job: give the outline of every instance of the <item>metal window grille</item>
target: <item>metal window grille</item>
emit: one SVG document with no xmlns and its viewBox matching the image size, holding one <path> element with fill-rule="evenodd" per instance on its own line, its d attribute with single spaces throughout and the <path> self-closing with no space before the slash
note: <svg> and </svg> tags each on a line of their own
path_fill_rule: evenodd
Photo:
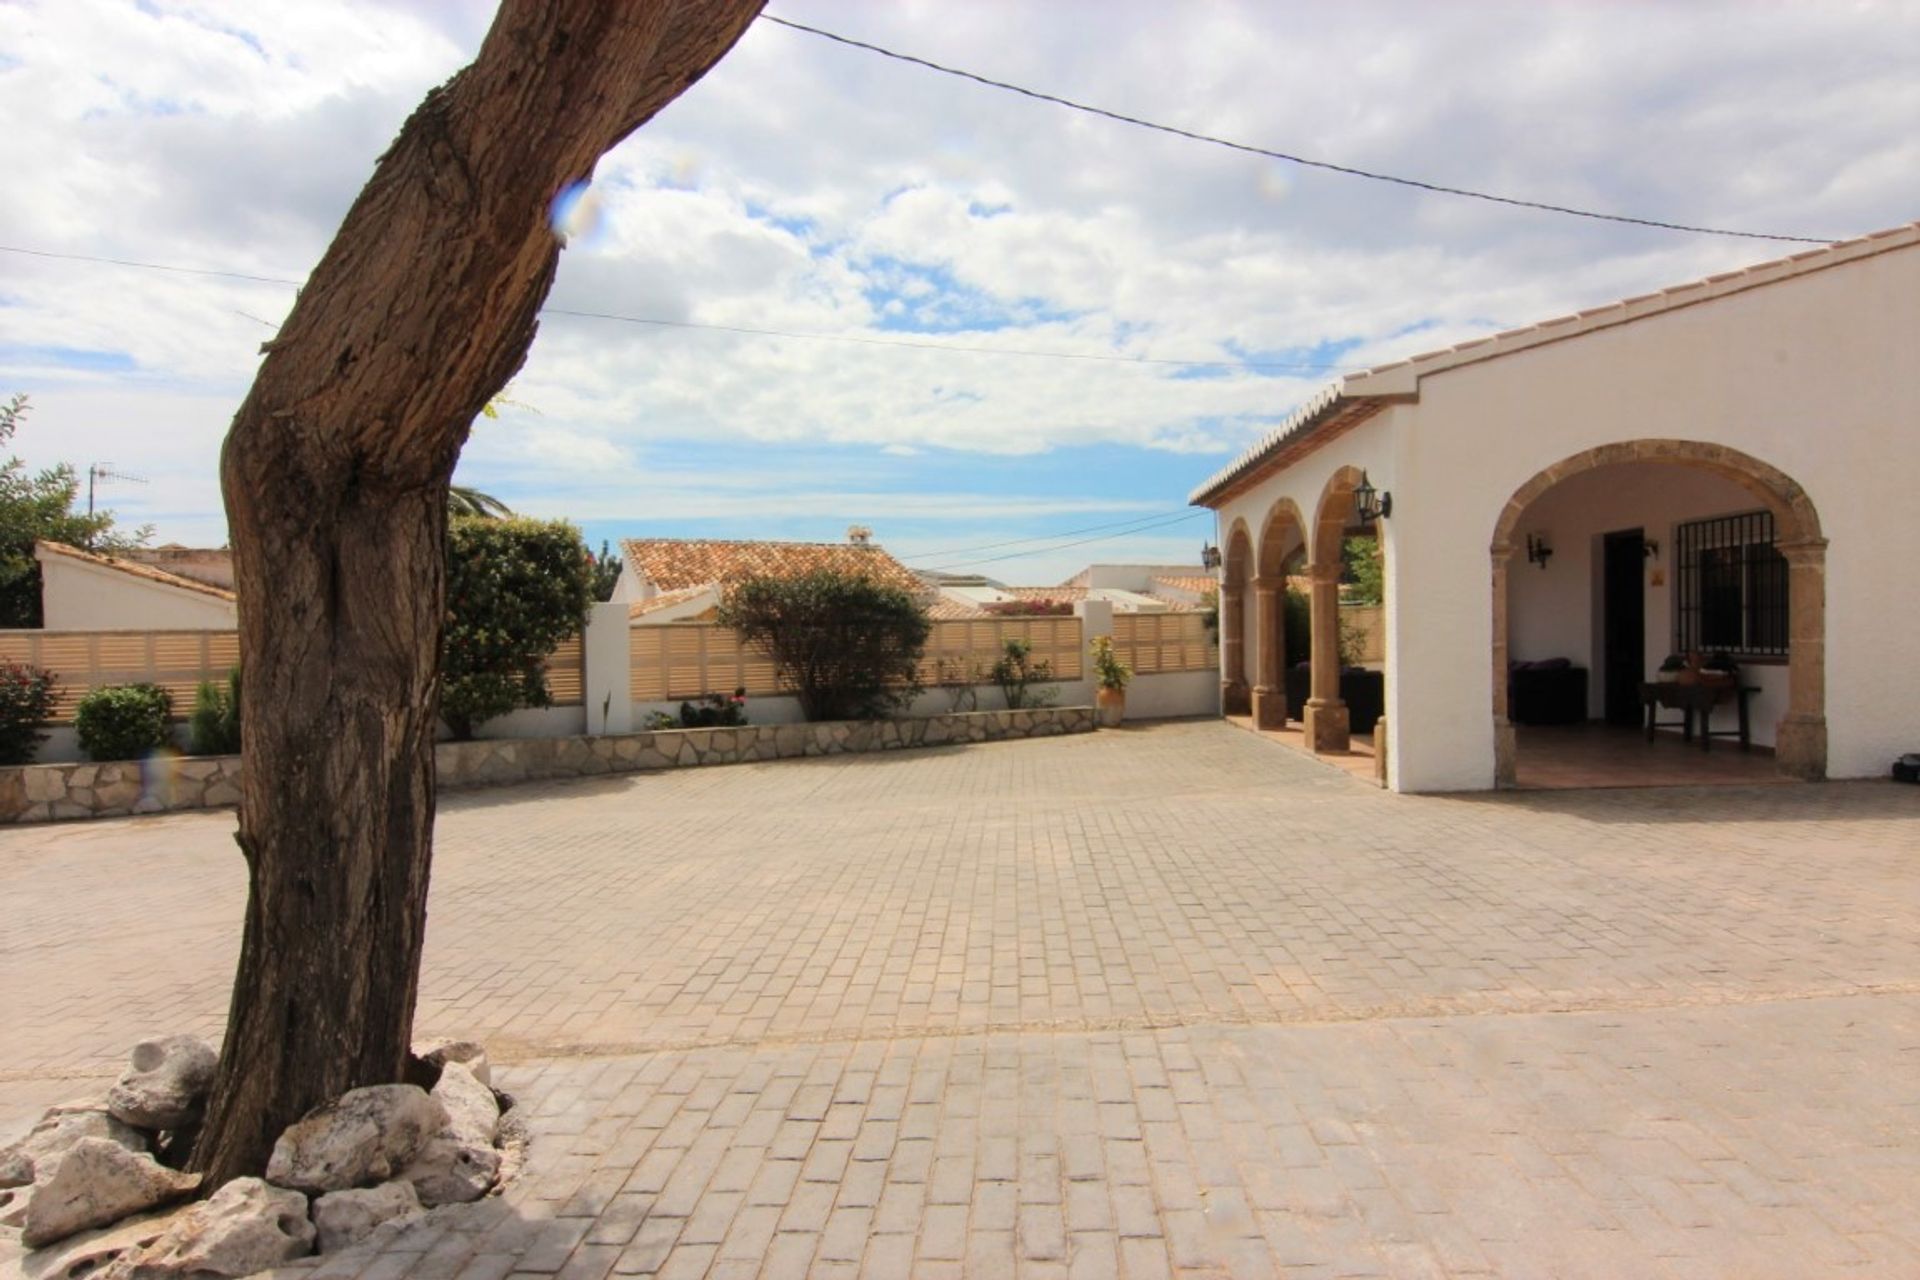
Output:
<svg viewBox="0 0 1920 1280">
<path fill-rule="evenodd" d="M 1732 656 L 1779 657 L 1788 654 L 1788 565 L 1776 546 L 1773 514 L 1762 511 L 1679 524 L 1675 532 L 1676 600 L 1675 652 L 1727 653 Z"/>
</svg>

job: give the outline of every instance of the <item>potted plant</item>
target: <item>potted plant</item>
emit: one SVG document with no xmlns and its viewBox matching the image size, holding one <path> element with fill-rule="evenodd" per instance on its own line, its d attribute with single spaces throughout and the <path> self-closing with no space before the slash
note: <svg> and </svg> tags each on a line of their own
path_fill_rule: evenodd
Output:
<svg viewBox="0 0 1920 1280">
<path fill-rule="evenodd" d="M 1099 724 L 1103 727 L 1118 727 L 1124 718 L 1126 688 L 1132 676 L 1131 668 L 1117 657 L 1110 636 L 1100 635 L 1093 638 L 1090 645 L 1094 678 L 1096 682 L 1096 703 L 1098 710 Z"/>
<path fill-rule="evenodd" d="M 1686 658 L 1678 653 L 1670 653 L 1663 661 L 1658 669 L 1656 677 L 1659 682 L 1670 683 L 1678 681 L 1682 672 L 1687 668 Z"/>
</svg>

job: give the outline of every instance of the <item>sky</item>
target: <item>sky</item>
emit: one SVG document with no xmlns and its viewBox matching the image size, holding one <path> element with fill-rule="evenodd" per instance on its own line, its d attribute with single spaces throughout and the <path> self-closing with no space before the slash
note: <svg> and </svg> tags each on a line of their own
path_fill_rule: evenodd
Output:
<svg viewBox="0 0 1920 1280">
<path fill-rule="evenodd" d="M 838 540 L 856 523 L 908 563 L 1045 586 L 1092 562 L 1194 563 L 1213 526 L 1185 495 L 1337 374 L 1808 247 L 1626 226 L 1464 200 L 1249 156 L 1091 117 L 760 22 L 707 77 L 604 159 L 593 182 L 599 217 L 573 227 L 549 307 L 630 319 L 550 315 L 494 418 L 476 421 L 456 477 L 531 515 L 575 520 L 591 542 L 637 535 Z M 1699 3 L 1158 3 L 775 0 L 767 12 L 985 75 L 1194 131 L 1336 163 L 1551 203 L 1691 224 L 1831 240 L 1920 220 L 1920 0 Z M 424 92 L 470 61 L 493 13 L 481 0 L 0 0 L 0 247 L 0 396 L 27 392 L 34 407 L 14 447 L 32 463 L 110 464 L 99 500 L 161 540 L 215 546 L 226 538 L 216 471 L 219 444 L 294 289 L 289 285 L 35 256 L 71 254 L 298 281 L 318 258 L 379 154 Z"/>
</svg>

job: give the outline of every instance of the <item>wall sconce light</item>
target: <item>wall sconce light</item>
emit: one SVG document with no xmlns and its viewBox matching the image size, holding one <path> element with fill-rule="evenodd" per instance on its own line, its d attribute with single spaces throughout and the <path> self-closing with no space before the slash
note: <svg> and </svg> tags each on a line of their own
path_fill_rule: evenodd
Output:
<svg viewBox="0 0 1920 1280">
<path fill-rule="evenodd" d="M 1526 539 L 1527 558 L 1529 563 L 1537 564 L 1544 570 L 1553 552 L 1547 535 L 1543 533 L 1529 533 Z"/>
<path fill-rule="evenodd" d="M 1222 554 L 1218 546 L 1203 542 L 1203 549 L 1201 555 L 1201 563 L 1203 567 L 1212 570 L 1218 569 L 1222 563 Z"/>
<path fill-rule="evenodd" d="M 1390 492 L 1377 492 L 1363 471 L 1359 482 L 1353 491 L 1355 515 L 1359 524 L 1364 527 L 1372 524 L 1377 520 L 1391 517 L 1392 499 Z"/>
<path fill-rule="evenodd" d="M 1645 539 L 1642 547 L 1644 557 L 1649 560 L 1658 561 L 1660 553 L 1660 545 L 1657 540 Z"/>
</svg>

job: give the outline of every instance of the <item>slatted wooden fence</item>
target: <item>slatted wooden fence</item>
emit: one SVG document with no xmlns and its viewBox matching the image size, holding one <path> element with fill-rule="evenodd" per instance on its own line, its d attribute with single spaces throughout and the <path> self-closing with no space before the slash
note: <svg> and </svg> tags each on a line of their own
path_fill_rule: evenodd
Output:
<svg viewBox="0 0 1920 1280">
<path fill-rule="evenodd" d="M 1218 663 L 1216 642 L 1199 613 L 1144 614 L 1116 614 L 1113 619 L 1113 643 L 1117 656 L 1138 675 L 1214 669 Z"/>
<path fill-rule="evenodd" d="M 78 703 L 92 688 L 146 682 L 162 687 L 171 695 L 175 717 L 184 719 L 192 710 L 198 685 L 205 680 L 223 685 L 240 658 L 238 632 L 205 630 L 157 631 L 117 630 L 88 631 L 0 630 L 0 658 L 52 671 L 57 679 L 55 711 L 50 724 L 71 724 Z M 583 642 L 577 637 L 562 644 L 548 661 L 549 687 L 557 705 L 580 705 L 583 699 Z"/>
</svg>

